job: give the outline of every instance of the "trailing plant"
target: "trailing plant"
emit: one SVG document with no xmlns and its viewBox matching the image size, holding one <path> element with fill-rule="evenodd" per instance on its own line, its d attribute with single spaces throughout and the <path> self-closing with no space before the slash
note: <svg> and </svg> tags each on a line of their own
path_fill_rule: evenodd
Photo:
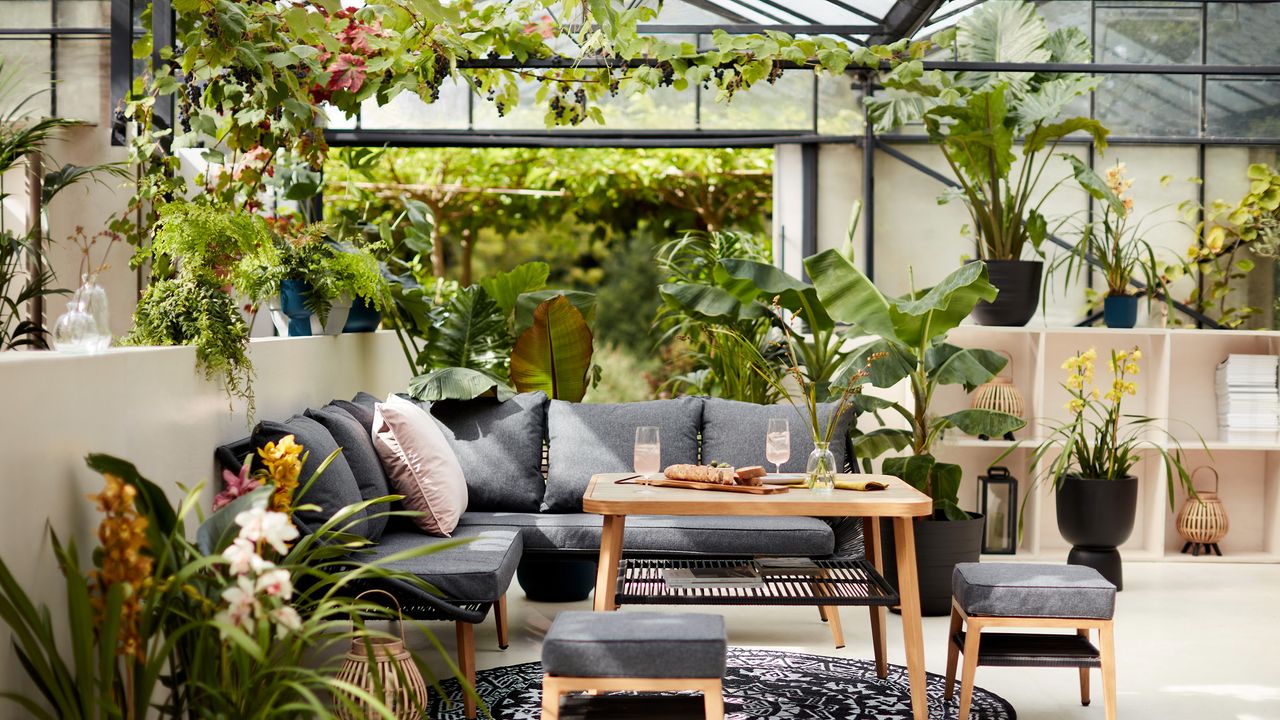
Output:
<svg viewBox="0 0 1280 720">
<path fill-rule="evenodd" d="M 866 99 L 868 111 L 881 132 L 921 119 L 932 142 L 938 146 L 961 188 L 938 197 L 941 204 L 958 197 L 965 203 L 978 244 L 978 256 L 985 260 L 1021 260 L 1027 247 L 1037 254 L 1049 227 L 1041 208 L 1046 200 L 1068 177 L 1057 179 L 1043 189 L 1042 178 L 1060 142 L 1069 134 L 1086 132 L 1100 151 L 1106 148 L 1107 129 L 1088 117 L 1061 118 L 1073 99 L 1094 90 L 1099 78 L 1082 74 L 973 71 L 953 72 L 925 71 L 919 58 L 893 58 L 893 69 L 882 77 L 884 92 Z M 1050 31 L 1032 3 L 1015 0 L 992 0 L 959 19 L 957 26 L 931 38 L 932 47 L 948 51 L 960 61 L 1031 63 L 1088 63 L 1091 59 L 1088 37 L 1075 26 Z M 1014 174 L 1014 144 L 1021 140 L 1021 165 Z M 1091 193 L 1098 192 L 1077 169 L 1076 178 Z"/>
<path fill-rule="evenodd" d="M 999 437 L 1025 426 L 1022 420 L 1010 414 L 978 409 L 967 409 L 935 416 L 930 405 L 939 386 L 960 384 L 967 392 L 992 379 L 1006 365 L 1006 359 L 995 351 L 959 347 L 946 342 L 947 333 L 965 319 L 980 300 L 993 300 L 997 291 L 988 281 L 984 262 L 966 263 L 934 287 L 897 298 L 888 298 L 838 250 L 828 250 L 805 260 L 806 270 L 815 280 L 817 293 L 833 319 L 851 325 L 850 336 L 874 335 L 880 338 L 853 351 L 857 363 L 848 367 L 867 368 L 869 384 L 887 389 L 906 379 L 912 396 L 911 406 L 861 393 L 857 399 L 861 410 L 870 412 L 891 411 L 905 419 L 906 428 L 883 427 L 853 438 L 855 453 L 869 467 L 869 460 L 891 450 L 910 449 L 910 456 L 883 459 L 881 471 L 901 478 L 933 499 L 936 519 L 963 520 L 969 516 L 960 508 L 958 494 L 962 473 L 959 465 L 938 462 L 931 452 L 936 441 L 951 427 L 973 435 Z"/>
</svg>

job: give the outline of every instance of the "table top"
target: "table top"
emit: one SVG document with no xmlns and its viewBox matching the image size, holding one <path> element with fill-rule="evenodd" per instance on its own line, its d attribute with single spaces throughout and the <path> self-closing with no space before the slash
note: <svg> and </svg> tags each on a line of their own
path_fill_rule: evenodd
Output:
<svg viewBox="0 0 1280 720">
<path fill-rule="evenodd" d="M 887 489 L 875 491 L 834 490 L 829 493 L 817 493 L 802 487 L 794 487 L 784 493 L 762 495 L 639 485 L 630 483 L 618 484 L 617 480 L 635 476 L 627 473 L 601 473 L 593 476 L 583 498 L 584 511 L 605 515 L 724 515 L 854 517 L 914 517 L 931 515 L 933 506 L 932 499 L 893 476 L 863 474 L 837 476 L 842 479 L 878 480 L 887 484 Z M 652 493 L 640 494 L 646 487 Z"/>
</svg>

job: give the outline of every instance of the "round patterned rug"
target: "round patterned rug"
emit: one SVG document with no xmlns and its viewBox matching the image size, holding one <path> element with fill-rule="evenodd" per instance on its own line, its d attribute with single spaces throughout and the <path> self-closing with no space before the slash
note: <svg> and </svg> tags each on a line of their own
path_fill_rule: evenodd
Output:
<svg viewBox="0 0 1280 720">
<path fill-rule="evenodd" d="M 889 720 L 910 719 L 909 686 L 905 667 L 890 664 L 887 679 L 876 678 L 873 661 L 766 650 L 730 648 L 724 687 L 726 716 L 733 720 L 781 719 L 786 720 Z M 542 667 L 535 662 L 480 671 L 477 676 L 478 691 L 497 720 L 539 720 Z M 576 697 L 567 702 L 562 718 L 683 717 L 701 717 L 702 703 L 698 697 L 669 697 L 632 700 L 611 695 L 597 698 Z M 1007 701 L 985 690 L 974 687 L 971 718 L 975 720 L 1014 720 L 1017 714 Z M 927 685 L 931 720 L 941 720 L 955 715 L 955 702 L 943 705 L 943 676 L 928 674 Z M 443 720 L 463 720 L 457 681 L 443 683 L 455 702 L 450 708 L 434 692 L 428 717 Z M 639 705 L 643 710 L 626 709 Z"/>
</svg>

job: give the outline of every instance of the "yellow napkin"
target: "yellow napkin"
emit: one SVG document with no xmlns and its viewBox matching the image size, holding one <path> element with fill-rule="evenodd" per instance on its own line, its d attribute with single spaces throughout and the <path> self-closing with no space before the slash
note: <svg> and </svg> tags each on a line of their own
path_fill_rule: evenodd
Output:
<svg viewBox="0 0 1280 720">
<path fill-rule="evenodd" d="M 837 489 L 857 491 L 869 491 L 884 490 L 889 486 L 884 482 L 872 480 L 837 479 L 834 484 Z M 785 484 L 788 486 L 795 487 L 801 487 L 805 485 L 807 481 L 803 478 L 798 478 Z"/>
</svg>

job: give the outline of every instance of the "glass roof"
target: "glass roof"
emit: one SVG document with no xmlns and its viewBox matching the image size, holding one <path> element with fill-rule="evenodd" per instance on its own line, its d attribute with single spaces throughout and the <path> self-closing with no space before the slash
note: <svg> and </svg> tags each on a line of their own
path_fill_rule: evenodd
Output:
<svg viewBox="0 0 1280 720">
<path fill-rule="evenodd" d="M 853 26 L 861 31 L 841 35 L 860 44 L 871 42 L 890 42 L 901 37 L 918 35 L 921 28 L 937 29 L 953 21 L 957 15 L 978 4 L 982 0 L 666 0 L 661 3 L 655 25 L 691 25 L 724 26 L 731 32 L 733 24 Z"/>
</svg>

